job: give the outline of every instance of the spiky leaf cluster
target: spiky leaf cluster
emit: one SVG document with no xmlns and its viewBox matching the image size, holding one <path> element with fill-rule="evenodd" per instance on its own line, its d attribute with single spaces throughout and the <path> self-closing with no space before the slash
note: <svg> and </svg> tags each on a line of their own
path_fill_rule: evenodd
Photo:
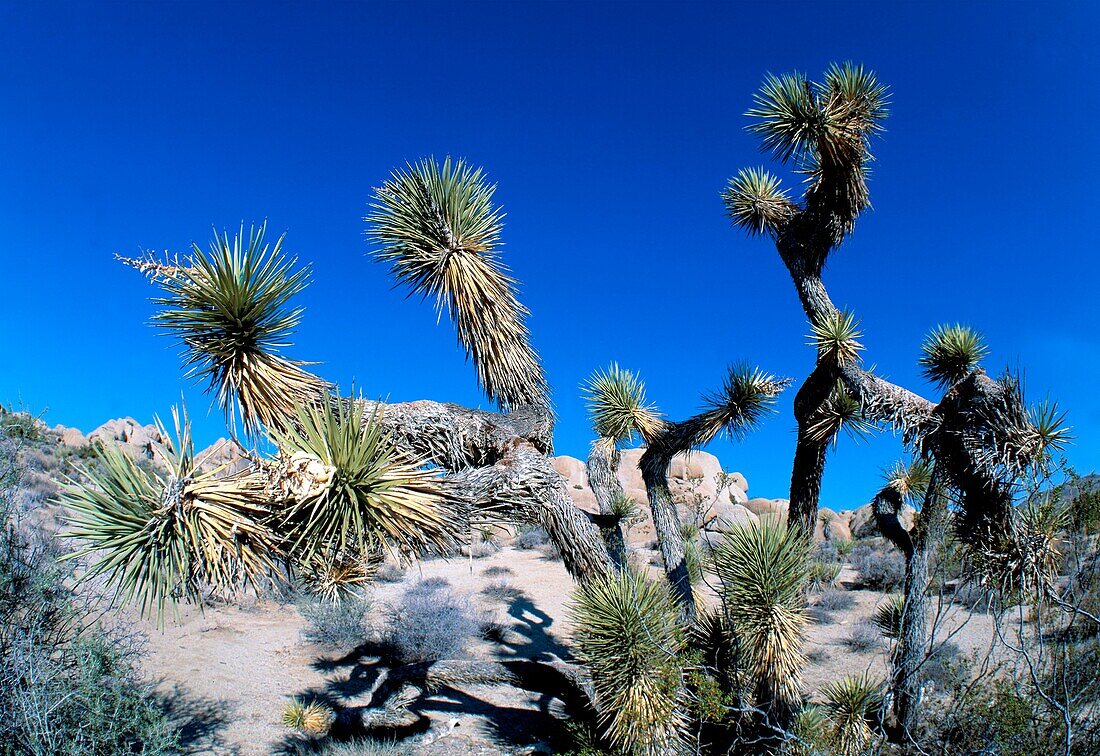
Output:
<svg viewBox="0 0 1100 756">
<path fill-rule="evenodd" d="M 813 412 L 807 427 L 807 432 L 812 439 L 820 443 L 835 443 L 842 431 L 854 440 L 861 440 L 873 429 L 873 425 L 865 419 L 862 405 L 856 397 L 849 393 L 842 380 L 837 380 L 824 403 Z"/>
<path fill-rule="evenodd" d="M 180 265 L 162 266 L 151 262 L 137 263 L 138 267 L 153 275 L 167 295 L 153 300 L 162 309 L 153 316 L 153 323 L 177 338 L 184 348 L 184 360 L 189 376 L 206 380 L 220 407 L 232 419 L 238 410 L 246 431 L 252 434 L 261 426 L 277 427 L 295 414 L 295 406 L 329 390 L 326 383 L 301 369 L 305 363 L 290 361 L 278 355 L 301 320 L 302 308 L 290 308 L 289 301 L 309 284 L 309 267 L 296 268 L 296 259 L 288 257 L 282 251 L 285 235 L 270 246 L 265 243 L 266 223 L 244 235 L 243 226 L 236 236 L 216 235 L 208 253 L 195 245 Z"/>
<path fill-rule="evenodd" d="M 175 413 L 177 442 L 155 447 L 167 470 L 164 476 L 141 465 L 113 442 L 95 446 L 96 464 L 80 468 L 88 483 L 70 479 L 59 495 L 60 502 L 70 511 L 68 535 L 85 543 L 71 558 L 95 557 L 83 579 L 104 575 L 124 601 L 138 601 L 143 613 L 153 611 L 161 619 L 167 601 L 181 599 L 198 602 L 204 589 L 222 593 L 272 577 L 282 540 L 269 526 L 271 514 L 265 489 L 266 480 L 249 469 L 226 475 L 217 470 L 202 472 L 196 462 L 187 422 Z M 162 425 L 161 437 L 168 436 Z"/>
<path fill-rule="evenodd" d="M 759 523 L 747 523 L 731 530 L 714 550 L 712 556 L 728 621 L 749 676 L 757 686 L 758 705 L 769 707 L 773 705 L 792 706 L 799 698 L 800 674 L 805 660 L 801 650 L 808 618 L 804 593 L 809 574 L 809 545 L 798 530 L 769 519 Z"/>
<path fill-rule="evenodd" d="M 652 440 L 660 429 L 662 423 L 654 405 L 647 403 L 645 387 L 639 376 L 613 362 L 607 369 L 595 371 L 581 388 L 595 432 L 598 436 L 620 443 L 632 440 L 635 432 L 639 433 L 647 442 Z"/>
<path fill-rule="evenodd" d="M 901 495 L 904 501 L 910 502 L 923 499 L 931 483 L 932 473 L 932 463 L 926 458 L 920 457 L 913 460 L 907 465 L 901 460 L 896 461 L 893 466 L 884 471 L 884 484 L 893 488 Z"/>
<path fill-rule="evenodd" d="M 455 324 L 459 342 L 475 364 L 482 387 L 489 399 L 506 408 L 523 405 L 548 406 L 547 387 L 540 361 L 531 344 L 525 320 L 529 313 L 517 298 L 516 283 L 501 260 L 498 245 L 504 215 L 492 202 L 495 186 L 487 182 L 482 171 L 459 160 L 426 158 L 392 173 L 391 178 L 374 191 L 367 235 L 378 245 L 374 259 L 389 264 L 392 276 L 414 294 L 434 299 L 438 314 L 446 310 Z"/>
<path fill-rule="evenodd" d="M 284 706 L 282 717 L 283 725 L 307 737 L 316 738 L 322 737 L 328 734 L 335 720 L 335 714 L 327 705 L 319 701 L 304 702 L 298 699 L 293 699 Z"/>
<path fill-rule="evenodd" d="M 883 685 L 865 672 L 858 676 L 848 676 L 827 685 L 821 690 L 824 701 L 823 708 L 827 715 L 830 733 L 830 744 L 840 756 L 857 756 L 866 752 L 876 736 L 883 710 Z"/>
<path fill-rule="evenodd" d="M 742 169 L 729 183 L 722 195 L 728 217 L 735 226 L 745 229 L 750 235 L 777 234 L 798 209 L 781 186 L 780 179 L 762 168 Z"/>
<path fill-rule="evenodd" d="M 862 336 L 858 322 L 851 311 L 843 310 L 834 310 L 826 316 L 811 323 L 811 332 L 812 344 L 818 351 L 819 359 L 834 365 L 848 365 L 857 362 L 863 346 L 859 340 Z"/>
<path fill-rule="evenodd" d="M 924 375 L 942 388 L 947 388 L 959 382 L 973 371 L 988 354 L 988 349 L 980 333 L 968 326 L 957 324 L 952 326 L 942 325 L 937 327 L 931 332 L 922 345 L 922 355 L 919 361 Z"/>
<path fill-rule="evenodd" d="M 682 451 L 706 444 L 722 433 L 738 439 L 743 438 L 757 426 L 766 416 L 775 412 L 775 405 L 777 396 L 791 384 L 790 379 L 776 377 L 757 368 L 744 365 L 736 365 L 729 368 L 719 391 L 707 393 L 703 397 L 703 408 L 701 412 L 682 424 L 681 434 L 687 439 L 677 450 Z"/>
<path fill-rule="evenodd" d="M 667 581 L 651 581 L 629 569 L 606 574 L 578 585 L 570 611 L 578 655 L 587 666 L 594 684 L 600 719 L 612 743 L 628 753 L 657 755 L 675 752 L 686 723 L 683 715 L 684 695 L 681 655 L 687 639 Z"/>
<path fill-rule="evenodd" d="M 895 595 L 888 598 L 876 607 L 871 620 L 874 625 L 880 629 L 884 637 L 895 640 L 901 638 L 902 625 L 905 609 L 904 595 Z"/>
<path fill-rule="evenodd" d="M 807 215 L 828 229 L 832 243 L 838 243 L 853 229 L 855 218 L 870 205 L 866 181 L 871 154 L 869 148 L 871 138 L 880 131 L 887 114 L 888 89 L 879 83 L 873 72 L 851 63 L 829 66 L 821 82 L 812 82 L 802 74 L 768 75 L 755 98 L 755 106 L 746 114 L 756 120 L 748 129 L 761 138 L 762 148 L 783 162 L 793 162 L 799 170 L 809 175 L 804 199 Z"/>
<path fill-rule="evenodd" d="M 336 398 L 321 407 L 300 407 L 294 429 L 272 433 L 281 453 L 277 473 L 285 502 L 280 523 L 299 559 L 308 560 L 320 553 L 341 554 L 366 554 L 392 546 L 409 555 L 427 551 L 447 551 L 455 546 L 455 534 L 460 528 L 459 502 L 443 484 L 437 472 L 423 468 L 403 454 L 383 428 L 378 416 L 364 409 L 364 403 Z"/>
</svg>

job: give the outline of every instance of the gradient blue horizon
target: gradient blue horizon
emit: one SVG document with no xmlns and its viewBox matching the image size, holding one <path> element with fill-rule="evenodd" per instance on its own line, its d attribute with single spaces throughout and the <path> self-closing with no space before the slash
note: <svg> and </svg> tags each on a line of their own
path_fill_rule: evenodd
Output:
<svg viewBox="0 0 1100 756">
<path fill-rule="evenodd" d="M 1068 456 L 1081 473 L 1099 468 L 1100 404 L 1094 385 L 1100 366 L 1094 224 L 1088 220 L 1100 164 L 1095 129 L 1100 113 L 1100 76 L 1092 37 L 1100 12 L 1093 4 L 954 3 L 932 4 L 380 3 L 376 4 L 0 3 L 1 118 L 0 244 L 5 294 L 0 299 L 0 401 L 88 431 L 109 418 L 130 415 L 145 423 L 185 398 L 202 446 L 225 434 L 224 420 L 201 388 L 184 380 L 176 347 L 148 326 L 155 290 L 111 255 L 205 247 L 216 230 L 267 220 L 271 237 L 288 231 L 286 248 L 314 267 L 304 320 L 288 356 L 321 362 L 317 371 L 343 388 L 397 401 L 426 398 L 487 406 L 445 320 L 438 325 L 430 304 L 407 299 L 369 257 L 363 222 L 371 189 L 405 161 L 451 154 L 485 167 L 505 211 L 504 251 L 532 314 L 529 325 L 554 390 L 557 452 L 584 458 L 591 436 L 578 387 L 593 370 L 616 360 L 645 378 L 651 399 L 673 420 L 690 414 L 731 363 L 746 361 L 801 382 L 813 364 L 806 323 L 774 247 L 730 228 L 718 194 L 739 168 L 770 163 L 745 129 L 744 113 L 765 72 L 800 70 L 816 77 L 832 61 L 854 60 L 872 67 L 892 89 L 891 116 L 875 149 L 871 211 L 830 262 L 825 278 L 835 301 L 861 318 L 868 362 L 889 378 L 932 398 L 916 366 L 921 340 L 938 323 L 964 322 L 982 330 L 991 348 L 987 369 L 1023 371 L 1030 399 L 1058 399 L 1078 437 Z M 749 479 L 752 496 L 786 497 L 794 444 L 791 390 L 774 416 L 744 442 L 716 441 L 708 450 Z M 821 505 L 848 509 L 867 500 L 878 486 L 880 470 L 902 454 L 899 439 L 882 433 L 859 445 L 843 438 L 829 457 Z"/>
</svg>

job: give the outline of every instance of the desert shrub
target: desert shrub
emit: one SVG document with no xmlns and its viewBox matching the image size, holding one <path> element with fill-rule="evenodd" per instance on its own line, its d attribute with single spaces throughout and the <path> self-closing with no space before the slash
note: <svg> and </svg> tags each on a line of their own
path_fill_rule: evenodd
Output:
<svg viewBox="0 0 1100 756">
<path fill-rule="evenodd" d="M 858 652 L 867 652 L 878 648 L 882 641 L 881 631 L 874 624 L 867 622 L 860 622 L 853 626 L 848 636 L 843 639 L 843 643 L 852 650 Z"/>
<path fill-rule="evenodd" d="M 493 577 L 515 575 L 514 571 L 508 567 L 499 565 L 495 565 L 487 568 L 482 571 L 482 574 L 487 577 Z"/>
<path fill-rule="evenodd" d="M 562 557 L 561 553 L 556 544 L 552 542 L 550 542 L 538 548 L 538 550 L 545 559 L 552 561 L 561 561 Z"/>
<path fill-rule="evenodd" d="M 819 664 L 827 661 L 830 657 L 827 649 L 821 645 L 813 648 L 806 652 L 806 658 L 810 663 Z"/>
<path fill-rule="evenodd" d="M 520 589 L 503 580 L 492 582 L 481 590 L 482 594 L 489 598 L 507 602 L 523 598 L 526 594 Z"/>
<path fill-rule="evenodd" d="M 904 581 L 905 567 L 904 558 L 900 551 L 882 541 L 868 543 L 859 543 L 852 551 L 852 564 L 858 572 L 863 585 L 872 589 L 888 591 L 901 587 Z"/>
<path fill-rule="evenodd" d="M 500 548 L 495 542 L 487 541 L 476 541 L 465 546 L 463 550 L 467 556 L 476 559 L 480 559 L 490 557 L 498 552 Z"/>
<path fill-rule="evenodd" d="M 972 581 L 966 581 L 957 585 L 951 597 L 952 602 L 973 611 L 987 613 L 997 605 L 995 594 L 990 589 Z"/>
<path fill-rule="evenodd" d="M 855 545 L 854 541 L 851 539 L 838 539 L 830 542 L 833 546 L 836 554 L 838 557 L 843 558 L 850 556 L 853 552 Z"/>
<path fill-rule="evenodd" d="M 812 590 L 818 591 L 826 588 L 835 586 L 841 571 L 842 565 L 836 562 L 822 562 L 816 560 L 810 563 L 809 576 L 809 585 Z"/>
<path fill-rule="evenodd" d="M 406 569 L 401 565 L 390 562 L 386 562 L 379 568 L 375 574 L 375 580 L 386 583 L 397 583 L 402 581 L 406 574 Z"/>
<path fill-rule="evenodd" d="M 515 538 L 513 544 L 515 548 L 523 550 L 535 550 L 550 543 L 549 537 L 546 531 L 540 527 L 534 527 L 522 531 Z"/>
<path fill-rule="evenodd" d="M 837 562 L 839 555 L 834 542 L 830 541 L 825 541 L 818 544 L 815 548 L 813 556 L 814 560 L 820 562 Z"/>
<path fill-rule="evenodd" d="M 370 630 L 368 614 L 371 606 L 371 600 L 360 597 L 348 597 L 335 602 L 326 601 L 307 603 L 299 606 L 299 611 L 307 623 L 302 632 L 304 638 L 311 642 L 339 647 L 352 647 L 363 643 Z"/>
<path fill-rule="evenodd" d="M 1046 754 L 1055 752 L 1058 740 L 1038 715 L 1038 707 L 1036 703 L 1018 691 L 1011 680 L 1002 678 L 991 681 L 982 681 L 956 691 L 949 707 L 931 709 L 926 732 L 922 740 L 926 746 L 934 744 L 935 752 L 967 754 L 974 753 L 1009 754 Z"/>
<path fill-rule="evenodd" d="M 391 654 L 401 663 L 426 662 L 462 656 L 468 644 L 479 631 L 479 624 L 467 599 L 456 596 L 445 581 L 424 580 L 411 587 L 390 610 L 384 638 Z"/>
<path fill-rule="evenodd" d="M 809 609 L 809 614 L 812 619 L 819 624 L 828 624 L 834 621 L 834 612 L 849 610 L 854 605 L 855 599 L 851 594 L 843 590 L 830 587 L 822 591 L 815 602 Z"/>
<path fill-rule="evenodd" d="M 508 631 L 508 626 L 495 618 L 489 617 L 483 619 L 479 625 L 479 636 L 484 640 L 499 643 L 505 642 Z"/>
<path fill-rule="evenodd" d="M 141 648 L 136 636 L 124 628 L 105 630 L 96 622 L 103 608 L 97 597 L 73 592 L 71 563 L 58 561 L 64 552 L 54 539 L 25 525 L 16 502 L 24 470 L 16 461 L 16 443 L 0 432 L 0 712 L 0 753 L 39 756 L 57 754 L 182 753 L 177 732 L 150 688 L 141 681 L 138 668 Z"/>
<path fill-rule="evenodd" d="M 280 752 L 285 756 L 412 756 L 417 752 L 412 744 L 396 741 L 365 737 L 342 741 L 329 739 L 319 740 L 308 738 L 296 739 L 287 744 Z"/>
<path fill-rule="evenodd" d="M 958 688 L 970 678 L 970 670 L 968 661 L 961 651 L 957 644 L 948 641 L 936 645 L 931 651 L 924 663 L 923 672 L 926 680 L 934 685 L 939 691 L 948 691 Z"/>
</svg>

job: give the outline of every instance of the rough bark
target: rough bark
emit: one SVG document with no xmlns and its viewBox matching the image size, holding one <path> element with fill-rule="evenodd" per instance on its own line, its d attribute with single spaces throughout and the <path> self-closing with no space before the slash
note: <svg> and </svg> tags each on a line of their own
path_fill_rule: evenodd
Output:
<svg viewBox="0 0 1100 756">
<path fill-rule="evenodd" d="M 904 607 L 898 643 L 893 655 L 892 686 L 894 695 L 893 706 L 896 723 L 895 739 L 904 744 L 913 744 L 913 737 L 917 730 L 920 699 L 925 678 L 923 667 L 927 657 L 929 637 L 928 617 L 929 611 L 930 562 L 945 536 L 948 522 L 947 502 L 941 473 L 937 464 L 933 470 L 927 493 L 914 527 L 909 532 L 901 527 L 899 516 L 903 499 L 894 488 L 886 488 L 876 497 L 874 505 L 876 519 L 884 534 L 906 554 L 906 567 L 904 589 Z"/>
<path fill-rule="evenodd" d="M 621 485 L 616 474 L 620 463 L 621 455 L 618 449 L 610 439 L 600 439 L 592 444 L 586 467 L 587 478 L 596 500 L 600 514 L 604 516 L 606 524 L 601 524 L 600 529 L 609 555 L 616 568 L 621 569 L 625 567 L 627 553 L 621 523 L 614 513 L 612 503 L 615 496 L 623 493 Z"/>
<path fill-rule="evenodd" d="M 695 617 L 695 604 L 686 560 L 680 520 L 668 486 L 668 470 L 672 459 L 679 450 L 672 448 L 667 439 L 670 434 L 666 433 L 651 443 L 641 458 L 639 464 L 650 502 L 654 525 L 667 576 L 682 612 L 688 618 Z"/>
<path fill-rule="evenodd" d="M 813 413 L 826 401 L 834 383 L 833 371 L 825 363 L 819 363 L 803 384 L 795 398 L 794 411 L 798 429 L 791 479 L 788 518 L 789 526 L 798 528 L 808 539 L 813 537 L 819 504 L 821 481 L 824 469 L 829 440 L 814 437 L 810 430 Z"/>
<path fill-rule="evenodd" d="M 427 400 L 393 404 L 366 402 L 398 445 L 415 458 L 444 469 L 446 481 L 472 509 L 543 526 L 561 553 L 566 567 L 576 579 L 587 579 L 611 569 L 613 565 L 596 522 L 573 503 L 564 480 L 546 456 L 552 449 L 553 418 L 538 407 L 520 407 L 507 414 L 468 409 L 458 405 Z"/>
</svg>

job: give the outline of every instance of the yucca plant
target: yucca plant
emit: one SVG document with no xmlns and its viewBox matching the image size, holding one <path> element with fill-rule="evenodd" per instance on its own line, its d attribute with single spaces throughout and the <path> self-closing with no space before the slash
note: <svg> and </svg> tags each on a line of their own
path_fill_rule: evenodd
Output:
<svg viewBox="0 0 1100 756">
<path fill-rule="evenodd" d="M 947 388 L 959 382 L 973 371 L 989 353 L 981 334 L 968 326 L 957 324 L 952 326 L 942 325 L 933 330 L 922 345 L 922 356 L 919 361 L 925 376 L 930 380 L 942 388 Z"/>
<path fill-rule="evenodd" d="M 297 267 L 297 260 L 283 253 L 284 234 L 271 247 L 265 243 L 266 223 L 245 233 L 243 228 L 231 239 L 227 232 L 216 236 L 208 252 L 193 244 L 191 254 L 166 265 L 151 260 L 125 261 L 148 273 L 167 293 L 153 302 L 162 308 L 153 316 L 153 323 L 175 337 L 184 348 L 184 363 L 190 376 L 206 380 L 228 418 L 241 417 L 246 432 L 255 433 L 261 426 L 278 427 L 295 416 L 295 407 L 327 394 L 329 385 L 301 368 L 306 364 L 280 357 L 280 350 L 288 346 L 288 338 L 301 320 L 302 308 L 289 306 L 289 301 L 309 284 L 309 267 Z"/>
<path fill-rule="evenodd" d="M 486 181 L 482 170 L 448 157 L 441 163 L 429 157 L 394 172 L 388 181 L 374 191 L 367 235 L 378 244 L 374 259 L 389 264 L 394 280 L 409 287 L 410 293 L 434 299 L 438 315 L 446 310 L 454 322 L 460 344 L 474 362 L 485 395 L 505 408 L 523 405 L 549 406 L 547 388 L 540 360 L 531 345 L 525 320 L 529 312 L 517 298 L 516 283 L 501 260 L 498 248 L 504 213 L 492 203 L 495 186 Z"/>
<path fill-rule="evenodd" d="M 782 522 L 767 520 L 760 523 L 749 523 L 731 530 L 714 550 L 712 557 L 719 582 L 719 591 L 729 624 L 750 679 L 754 680 L 756 704 L 783 717 L 793 711 L 800 694 L 800 675 L 805 663 L 802 648 L 808 617 L 804 593 L 809 575 L 809 544 L 799 531 Z"/>
<path fill-rule="evenodd" d="M 883 684 L 864 673 L 858 676 L 848 676 L 825 686 L 821 691 L 824 702 L 822 706 L 827 715 L 829 738 L 830 744 L 839 756 L 856 756 L 870 752 L 880 729 L 883 705 Z"/>
<path fill-rule="evenodd" d="M 686 634 L 667 582 L 649 580 L 638 572 L 622 570 L 579 584 L 569 610 L 578 657 L 586 664 L 594 685 L 599 717 L 610 742 L 629 754 L 673 754 L 681 742 L 686 724 L 684 709 L 686 703 L 681 656 L 685 650 Z"/>
<path fill-rule="evenodd" d="M 159 620 L 168 600 L 183 599 L 198 603 L 205 589 L 225 593 L 241 586 L 276 579 L 276 561 L 281 553 L 281 537 L 269 527 L 272 513 L 266 492 L 267 478 L 250 468 L 227 476 L 217 469 L 202 473 L 195 458 L 187 418 L 173 410 L 177 441 L 155 447 L 166 471 L 163 475 L 142 466 L 113 442 L 95 446 L 93 452 L 98 463 L 79 468 L 87 483 L 70 479 L 59 495 L 60 502 L 70 510 L 68 536 L 85 542 L 69 558 L 95 557 L 83 579 L 104 575 L 124 601 L 138 601 L 143 612 L 155 611 Z M 161 425 L 161 437 L 167 437 L 167 430 Z"/>
<path fill-rule="evenodd" d="M 282 717 L 283 725 L 301 734 L 311 738 L 321 738 L 328 734 L 335 720 L 335 715 L 331 708 L 322 702 L 316 700 L 307 702 L 294 698 L 284 706 Z"/>
<path fill-rule="evenodd" d="M 838 579 L 842 568 L 841 564 L 834 562 L 824 562 L 815 560 L 810 563 L 808 575 L 808 583 L 812 590 L 822 590 L 836 585 Z"/>
<path fill-rule="evenodd" d="M 756 367 L 742 364 L 729 367 L 720 391 L 704 393 L 702 411 L 683 423 L 689 445 L 680 450 L 685 451 L 692 447 L 705 445 L 723 433 L 732 438 L 743 439 L 766 417 L 775 412 L 776 397 L 790 385 L 790 379 L 777 377 Z"/>
<path fill-rule="evenodd" d="M 456 545 L 455 535 L 463 525 L 459 499 L 443 482 L 437 472 L 423 468 L 400 451 L 382 427 L 378 417 L 361 402 L 336 398 L 320 407 L 299 407 L 294 429 L 271 432 L 281 451 L 273 471 L 284 502 L 279 524 L 298 560 L 312 560 L 317 554 L 366 554 L 392 547 L 408 556 L 430 551 L 449 553 Z"/>
<path fill-rule="evenodd" d="M 885 638 L 896 640 L 901 637 L 903 619 L 905 612 L 905 600 L 903 595 L 896 595 L 888 598 L 877 606 L 872 616 L 872 623 L 879 628 Z"/>
<path fill-rule="evenodd" d="M 901 461 L 897 461 L 883 472 L 884 485 L 894 488 L 906 502 L 922 500 L 928 490 L 932 476 L 932 466 L 929 460 L 923 457 L 918 457 L 907 465 Z"/>
</svg>

